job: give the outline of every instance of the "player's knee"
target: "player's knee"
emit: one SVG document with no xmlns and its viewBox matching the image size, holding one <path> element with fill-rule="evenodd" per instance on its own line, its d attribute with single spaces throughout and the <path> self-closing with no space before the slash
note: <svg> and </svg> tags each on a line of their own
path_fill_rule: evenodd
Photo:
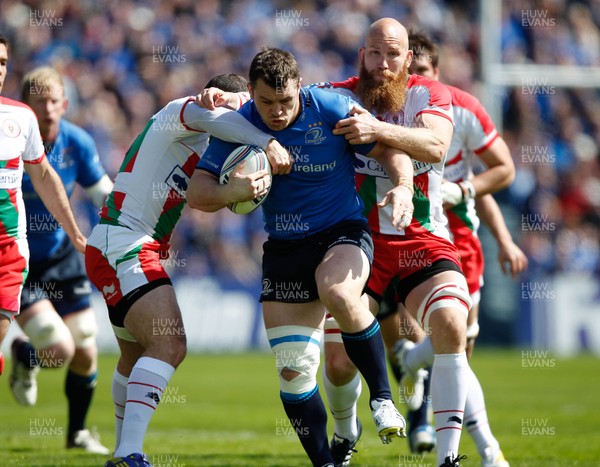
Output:
<svg viewBox="0 0 600 467">
<path fill-rule="evenodd" d="M 444 283 L 436 286 L 425 298 L 419 307 L 416 318 L 426 331 L 429 330 L 436 353 L 452 353 L 464 351 L 466 342 L 466 323 L 469 310 L 471 306 L 471 299 L 467 289 L 455 283 Z"/>
<path fill-rule="evenodd" d="M 325 353 L 325 365 L 328 379 L 335 385 L 338 386 L 343 385 L 353 378 L 356 372 L 356 368 L 346 353 L 342 345 L 334 347 L 328 347 Z"/>
<path fill-rule="evenodd" d="M 56 359 L 57 361 L 62 360 L 62 364 L 56 364 L 51 366 L 60 366 L 65 363 L 63 362 L 72 358 L 74 351 L 73 341 L 68 328 L 60 317 L 55 311 L 35 314 L 23 327 L 23 331 L 29 338 L 32 344 L 36 349 L 39 357 L 44 357 L 44 351 L 46 351 L 48 358 Z"/>
<path fill-rule="evenodd" d="M 74 355 L 70 363 L 69 368 L 77 373 L 82 374 L 91 374 L 95 369 L 97 365 L 97 356 L 96 349 L 86 348 L 76 348 Z"/>
<path fill-rule="evenodd" d="M 187 354 L 187 341 L 185 337 L 184 335 L 183 338 L 177 341 L 177 345 L 176 352 L 174 356 L 174 360 L 175 364 L 173 365 L 176 369 L 177 368 L 185 358 Z"/>
<path fill-rule="evenodd" d="M 76 313 L 69 315 L 65 318 L 65 323 L 69 330 L 73 339 L 76 349 L 83 349 L 95 346 L 98 328 L 93 310 L 87 310 L 87 311 Z"/>
<path fill-rule="evenodd" d="M 74 346 L 71 340 L 67 339 L 44 348 L 36 348 L 35 354 L 38 364 L 43 368 L 61 368 L 69 364 L 74 356 L 75 350 Z"/>
<path fill-rule="evenodd" d="M 185 335 L 181 335 L 179 336 L 175 336 L 171 339 L 169 339 L 169 344 L 163 347 L 161 351 L 164 356 L 164 360 L 176 368 L 179 366 L 184 359 L 187 353 L 187 343 Z"/>
<path fill-rule="evenodd" d="M 444 310 L 432 315 L 430 322 L 430 337 L 434 350 L 436 354 L 440 353 L 444 354 L 449 353 L 460 353 L 465 351 L 466 347 L 466 341 L 465 334 L 466 324 L 457 318 L 456 314 L 451 312 L 446 312 L 449 310 Z"/>
<path fill-rule="evenodd" d="M 280 385 L 282 393 L 295 396 L 307 393 L 314 389 L 317 384 L 316 376 L 320 361 L 320 343 L 322 332 L 321 330 L 303 326 L 281 326 L 274 328 L 268 329 L 267 334 L 273 352 L 276 358 L 276 366 L 280 379 Z"/>
<path fill-rule="evenodd" d="M 134 342 L 138 341 L 142 347 L 152 354 L 159 355 L 161 360 L 165 361 L 176 368 L 184 359 L 187 353 L 187 341 L 185 329 L 180 318 L 162 318 L 153 320 L 153 325 L 150 332 L 143 333 L 139 335 L 137 340 L 125 329 L 126 333 L 133 337 L 129 340 Z M 120 335 L 125 335 L 121 331 Z"/>
<path fill-rule="evenodd" d="M 467 289 L 456 283 L 444 283 L 435 286 L 431 292 L 425 297 L 421 303 L 417 312 L 417 320 L 422 327 L 427 331 L 429 328 L 431 318 L 435 315 L 435 321 L 444 321 L 444 325 L 450 326 L 449 331 L 455 330 L 460 332 L 464 335 L 466 327 L 466 322 L 469 311 L 472 305 L 472 301 Z"/>
<path fill-rule="evenodd" d="M 301 375 L 296 369 L 292 368 L 285 367 L 280 370 L 279 374 L 281 378 L 288 382 L 292 380 Z"/>
<path fill-rule="evenodd" d="M 319 297 L 328 310 L 334 310 L 338 312 L 343 311 L 348 309 L 352 301 L 355 301 L 359 298 L 353 296 L 351 287 L 346 284 L 323 284 L 318 287 Z"/>
</svg>

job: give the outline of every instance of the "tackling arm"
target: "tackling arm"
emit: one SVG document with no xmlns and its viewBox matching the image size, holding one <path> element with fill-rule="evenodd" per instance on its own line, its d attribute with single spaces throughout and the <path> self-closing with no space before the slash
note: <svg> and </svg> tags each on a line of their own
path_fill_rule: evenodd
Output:
<svg viewBox="0 0 600 467">
<path fill-rule="evenodd" d="M 270 135 L 259 130 L 240 114 L 222 107 L 211 110 L 195 105 L 187 104 L 184 109 L 184 121 L 187 126 L 199 131 L 205 131 L 216 137 L 225 141 L 258 146 L 265 150 L 274 174 L 286 174 L 291 171 L 292 159 L 284 148 Z"/>
<path fill-rule="evenodd" d="M 240 114 L 222 107 L 210 110 L 188 103 L 183 110 L 183 122 L 186 126 L 195 130 L 207 132 L 216 137 L 225 141 L 258 146 L 265 150 L 269 142 L 274 137 L 259 130 Z"/>
<path fill-rule="evenodd" d="M 394 186 L 392 190 L 388 191 L 383 199 L 377 204 L 381 208 L 388 204 L 392 205 L 392 224 L 399 230 L 406 228 L 411 222 L 414 209 L 412 198 L 414 194 L 413 178 L 414 174 L 413 164 L 411 158 L 404 152 L 392 147 L 387 146 L 381 143 L 377 143 L 375 147 L 369 152 L 368 156 L 374 158 L 383 168 Z"/>
<path fill-rule="evenodd" d="M 201 107 L 213 110 L 218 107 L 227 107 L 233 110 L 237 110 L 246 102 L 250 100 L 250 96 L 248 92 L 240 92 L 236 93 L 224 91 L 218 88 L 211 87 L 203 90 L 196 96 L 195 103 Z"/>
<path fill-rule="evenodd" d="M 449 147 L 453 132 L 453 126 L 450 120 L 442 116 L 430 113 L 421 113 L 416 127 L 406 127 L 381 121 L 372 116 L 367 110 L 355 106 L 350 113 L 352 116 L 339 121 L 336 126 L 333 134 L 344 135 L 351 144 L 363 144 L 378 141 L 407 153 L 414 159 L 423 162 L 437 163 L 443 160 Z"/>
</svg>

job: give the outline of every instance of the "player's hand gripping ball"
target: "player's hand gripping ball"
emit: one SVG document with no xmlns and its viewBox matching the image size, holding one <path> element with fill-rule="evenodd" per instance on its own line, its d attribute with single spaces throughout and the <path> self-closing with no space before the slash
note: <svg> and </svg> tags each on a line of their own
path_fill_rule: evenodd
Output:
<svg viewBox="0 0 600 467">
<path fill-rule="evenodd" d="M 262 170 L 267 170 L 271 176 L 271 167 L 266 154 L 261 147 L 250 145 L 242 145 L 232 151 L 225 161 L 222 168 L 219 180 L 219 184 L 227 184 L 231 173 L 236 165 L 245 160 L 246 164 L 240 173 L 247 175 Z M 268 190 L 267 193 L 249 201 L 233 203 L 227 206 L 232 212 L 238 214 L 247 214 L 257 209 L 265 200 L 269 192 Z M 270 191 L 270 184 L 268 188 Z"/>
</svg>

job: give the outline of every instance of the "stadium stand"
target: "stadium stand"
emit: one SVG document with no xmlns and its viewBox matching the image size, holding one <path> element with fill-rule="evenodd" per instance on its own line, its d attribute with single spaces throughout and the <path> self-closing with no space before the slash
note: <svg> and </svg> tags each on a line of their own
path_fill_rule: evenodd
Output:
<svg viewBox="0 0 600 467">
<path fill-rule="evenodd" d="M 450 0 L 338 1 L 298 2 L 284 8 L 276 1 L 181 0 L 170 2 L 134 0 L 83 2 L 27 2 L 4 0 L 1 7 L 0 31 L 10 39 L 12 46 L 9 78 L 4 87 L 4 96 L 18 98 L 20 77 L 35 66 L 51 64 L 65 77 L 71 104 L 68 117 L 93 135 L 108 173 L 114 176 L 129 145 L 151 115 L 173 98 L 198 92 L 212 75 L 227 72 L 246 73 L 248 61 L 262 45 L 275 45 L 293 51 L 304 71 L 304 83 L 343 79 L 355 73 L 356 52 L 368 23 L 381 16 L 395 16 L 407 25 L 420 28 L 433 35 L 442 48 L 441 80 L 480 96 L 481 90 L 478 2 Z M 523 86 L 503 90 L 503 135 L 510 148 L 517 167 L 517 177 L 512 186 L 497 196 L 513 229 L 513 235 L 529 257 L 530 265 L 523 282 L 567 272 L 596 277 L 600 274 L 600 99 L 598 89 L 568 89 L 523 81 Z M 503 1 L 502 59 L 504 63 L 568 64 L 600 67 L 600 4 L 596 1 L 567 1 L 537 2 L 533 0 Z M 259 212 L 245 217 L 222 211 L 213 215 L 187 210 L 172 241 L 171 271 L 174 277 L 215 278 L 226 289 L 260 290 L 260 247 L 264 236 Z M 82 219 L 92 219 L 95 214 L 86 204 L 77 204 Z M 502 337 L 504 344 L 527 338 L 512 330 Z M 529 306 L 517 297 L 522 287 L 514 286 L 517 307 Z M 483 308 L 497 305 L 490 299 Z M 518 310 L 510 315 L 515 324 Z"/>
</svg>

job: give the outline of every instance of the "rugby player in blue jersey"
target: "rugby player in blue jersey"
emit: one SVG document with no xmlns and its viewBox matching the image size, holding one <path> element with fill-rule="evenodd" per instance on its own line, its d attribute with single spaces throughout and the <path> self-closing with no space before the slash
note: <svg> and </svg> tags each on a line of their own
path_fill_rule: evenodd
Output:
<svg viewBox="0 0 600 467">
<path fill-rule="evenodd" d="M 405 422 L 394 406 L 388 380 L 383 343 L 377 322 L 361 298 L 370 271 L 373 249 L 369 227 L 363 215 L 363 204 L 355 189 L 354 152 L 378 158 L 373 164 L 382 163 L 395 185 L 379 204 L 393 206 L 393 224 L 399 229 L 407 226 L 412 216 L 412 161 L 404 154 L 378 143 L 352 145 L 332 132 L 337 122 L 345 117 L 357 103 L 349 98 L 318 89 L 302 88 L 298 65 L 291 53 L 270 47 L 255 55 L 250 68 L 248 89 L 252 100 L 238 111 L 259 129 L 274 136 L 295 159 L 290 174 L 273 177 L 270 192 L 262 207 L 269 238 L 264 245 L 262 302 L 267 336 L 275 357 L 280 380 L 280 396 L 287 415 L 313 465 L 318 466 L 334 466 L 326 430 L 327 414 L 318 390 L 316 375 L 320 359 L 320 346 L 326 307 L 339 322 L 347 353 L 365 378 L 370 391 L 370 405 L 379 436 L 387 443 L 393 436 L 404 436 Z M 218 183 L 221 166 L 235 146 L 214 138 L 198 165 L 187 193 L 190 207 L 212 212 L 238 201 L 232 188 Z"/>
<path fill-rule="evenodd" d="M 96 340 L 97 326 L 94 313 L 90 305 L 91 286 L 77 252 L 61 226 L 49 212 L 35 191 L 29 177 L 24 175 L 22 187 L 27 216 L 27 236 L 30 252 L 29 273 L 21 294 L 21 313 L 15 318 L 29 339 L 18 337 L 12 343 L 13 364 L 10 380 L 10 387 L 17 401 L 24 405 L 35 405 L 37 398 L 36 375 L 41 367 L 48 368 L 68 367 L 65 384 L 65 391 L 68 401 L 67 448 L 79 448 L 95 454 L 109 454 L 108 450 L 86 429 L 85 422 L 97 380 L 97 353 Z M 60 177 L 70 198 L 77 183 L 84 188 L 92 202 L 100 209 L 113 184 L 101 165 L 94 141 L 84 130 L 62 118 L 68 105 L 61 76 L 51 67 L 40 67 L 27 74 L 22 81 L 22 99 L 35 111 L 48 160 Z"/>
</svg>

